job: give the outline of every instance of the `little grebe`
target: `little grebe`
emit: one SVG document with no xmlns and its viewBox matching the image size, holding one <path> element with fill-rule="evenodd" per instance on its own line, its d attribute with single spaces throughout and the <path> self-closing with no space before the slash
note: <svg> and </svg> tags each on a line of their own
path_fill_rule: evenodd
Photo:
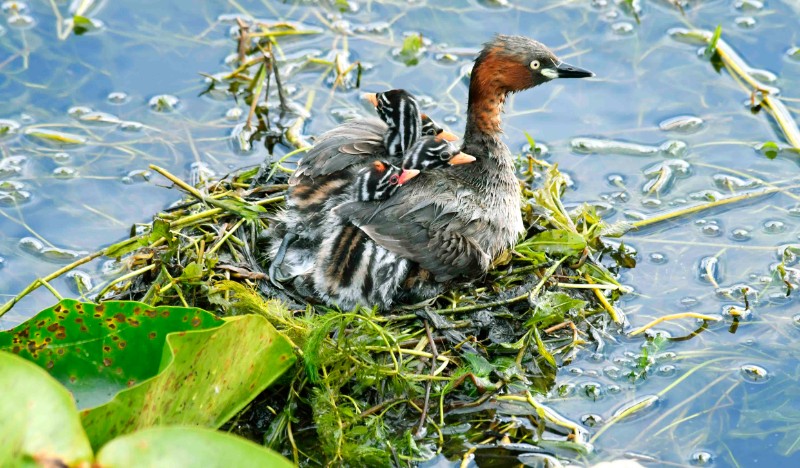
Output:
<svg viewBox="0 0 800 468">
<path fill-rule="evenodd" d="M 499 35 L 485 45 L 475 62 L 470 81 L 466 128 L 461 150 L 477 158 L 473 163 L 423 171 L 385 201 L 356 202 L 353 186 L 360 170 L 378 159 L 396 166 L 402 162 L 388 157 L 383 138 L 389 127 L 378 119 L 359 119 L 345 123 L 322 135 L 300 162 L 290 181 L 286 208 L 272 232 L 271 254 L 274 260 L 269 272 L 280 280 L 292 279 L 297 290 L 344 308 L 351 308 L 358 304 L 386 309 L 407 295 L 415 298 L 435 295 L 444 281 L 479 277 L 487 271 L 492 260 L 505 249 L 513 246 L 524 230 L 520 210 L 520 189 L 511 152 L 501 140 L 501 112 L 507 95 L 559 78 L 579 78 L 593 76 L 591 72 L 563 63 L 543 44 L 524 37 Z"/>
</svg>

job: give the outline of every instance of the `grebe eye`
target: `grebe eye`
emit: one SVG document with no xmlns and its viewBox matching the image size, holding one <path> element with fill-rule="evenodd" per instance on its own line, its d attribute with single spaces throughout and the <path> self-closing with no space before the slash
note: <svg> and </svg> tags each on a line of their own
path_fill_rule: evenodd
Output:
<svg viewBox="0 0 800 468">
<path fill-rule="evenodd" d="M 397 185 L 399 181 L 399 176 L 396 174 L 394 174 L 390 176 L 389 183 L 391 185 Z"/>
<path fill-rule="evenodd" d="M 538 60 L 534 60 L 530 63 L 530 67 L 532 70 L 536 70 L 540 68 L 540 63 Z"/>
</svg>

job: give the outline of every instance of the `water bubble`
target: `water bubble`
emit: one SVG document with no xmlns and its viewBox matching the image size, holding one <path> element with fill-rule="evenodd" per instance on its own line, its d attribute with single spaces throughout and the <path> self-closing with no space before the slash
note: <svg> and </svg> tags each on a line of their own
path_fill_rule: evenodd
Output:
<svg viewBox="0 0 800 468">
<path fill-rule="evenodd" d="M 581 368 L 575 367 L 571 367 L 567 369 L 567 373 L 568 372 L 573 375 L 581 375 L 583 374 L 583 370 Z"/>
<path fill-rule="evenodd" d="M 664 365 L 660 366 L 656 369 L 656 375 L 663 377 L 670 377 L 676 374 L 677 370 L 676 366 L 669 364 Z"/>
<path fill-rule="evenodd" d="M 796 217 L 800 216 L 800 205 L 795 205 L 793 206 L 788 208 L 787 211 L 789 215 Z"/>
<path fill-rule="evenodd" d="M 751 76 L 757 80 L 763 83 L 773 83 L 777 81 L 777 75 L 767 70 L 761 69 L 752 68 L 748 70 L 748 71 Z"/>
<path fill-rule="evenodd" d="M 72 262 L 85 256 L 89 253 L 85 251 L 77 251 L 53 247 L 45 247 L 40 250 L 39 254 L 43 259 L 60 263 Z"/>
<path fill-rule="evenodd" d="M 144 127 L 143 123 L 132 121 L 124 121 L 120 123 L 119 129 L 126 132 L 137 132 L 141 131 Z"/>
<path fill-rule="evenodd" d="M 216 172 L 205 162 L 200 161 L 191 162 L 189 169 L 189 182 L 191 186 L 205 185 L 217 176 Z"/>
<path fill-rule="evenodd" d="M 751 232 L 744 228 L 736 228 L 731 231 L 730 239 L 737 241 L 748 241 L 751 237 Z"/>
<path fill-rule="evenodd" d="M 591 6 L 595 8 L 601 9 L 606 7 L 608 5 L 608 1 L 606 0 L 592 0 L 591 2 Z"/>
<path fill-rule="evenodd" d="M 634 221 L 639 221 L 644 220 L 648 218 L 648 216 L 643 213 L 637 211 L 631 210 L 627 210 L 623 212 L 623 214 L 627 220 Z"/>
<path fill-rule="evenodd" d="M 687 309 L 689 309 L 699 305 L 700 301 L 696 298 L 695 297 L 687 296 L 688 297 L 684 297 L 679 300 L 679 304 L 683 307 Z"/>
<path fill-rule="evenodd" d="M 610 366 L 603 367 L 603 372 L 608 378 L 616 380 L 622 377 L 623 372 L 621 368 L 617 366 Z"/>
<path fill-rule="evenodd" d="M 587 427 L 594 427 L 600 425 L 603 421 L 602 415 L 594 414 L 585 414 L 580 419 L 582 424 Z"/>
<path fill-rule="evenodd" d="M 21 249 L 30 253 L 38 254 L 44 247 L 44 244 L 39 240 L 35 238 L 31 237 L 23 237 L 18 241 L 18 245 Z"/>
<path fill-rule="evenodd" d="M 645 198 L 641 200 L 642 207 L 643 206 L 647 208 L 657 208 L 661 206 L 662 205 L 662 201 L 656 198 Z"/>
<path fill-rule="evenodd" d="M 611 10 L 607 12 L 604 15 L 606 19 L 613 20 L 617 19 L 619 16 L 619 12 L 615 10 Z"/>
<path fill-rule="evenodd" d="M 693 192 L 689 194 L 689 198 L 693 200 L 702 201 L 706 201 L 711 202 L 716 201 L 724 197 L 721 193 L 715 190 L 700 190 L 702 191 Z"/>
<path fill-rule="evenodd" d="M 800 47 L 793 47 L 789 49 L 788 49 L 786 53 L 789 58 L 795 60 L 800 60 Z"/>
<path fill-rule="evenodd" d="M 0 159 L 0 179 L 20 175 L 23 170 L 23 165 L 27 162 L 27 158 L 24 156 L 11 156 Z"/>
<path fill-rule="evenodd" d="M 587 382 L 580 385 L 580 395 L 593 401 L 596 401 L 602 398 L 604 393 L 601 384 L 597 382 Z"/>
<path fill-rule="evenodd" d="M 655 362 L 663 362 L 672 361 L 676 359 L 677 357 L 677 353 L 670 351 L 666 351 L 668 352 L 663 352 L 658 354 L 654 356 Z"/>
<path fill-rule="evenodd" d="M 737 17 L 735 20 L 735 24 L 739 27 L 746 29 L 753 28 L 756 24 L 755 18 L 748 16 L 741 17 Z"/>
<path fill-rule="evenodd" d="M 669 140 L 659 145 L 659 150 L 666 156 L 674 158 L 679 158 L 684 156 L 688 149 L 688 145 L 684 142 L 679 140 Z"/>
<path fill-rule="evenodd" d="M 703 257 L 700 261 L 697 268 L 698 276 L 701 281 L 713 284 L 718 284 L 721 282 L 722 278 L 721 266 L 717 257 L 710 256 L 706 257 Z"/>
<path fill-rule="evenodd" d="M 774 292 L 767 295 L 766 299 L 766 303 L 773 305 L 786 305 L 792 301 L 792 296 L 787 296 L 785 292 Z"/>
<path fill-rule="evenodd" d="M 5 206 L 16 206 L 26 202 L 31 199 L 31 193 L 27 191 L 23 190 L 5 190 L 0 187 L 0 205 Z"/>
<path fill-rule="evenodd" d="M 53 154 L 52 158 L 55 163 L 60 164 L 64 164 L 68 163 L 71 159 L 71 157 L 68 153 L 64 152 L 59 152 L 54 154 Z"/>
<path fill-rule="evenodd" d="M 704 451 L 699 451 L 692 454 L 690 460 L 690 464 L 697 466 L 707 466 L 711 465 L 713 461 L 713 457 L 711 453 Z"/>
<path fill-rule="evenodd" d="M 650 340 L 656 340 L 654 339 L 664 340 L 668 340 L 672 338 L 672 336 L 670 332 L 663 330 L 653 329 L 655 328 L 650 328 L 644 332 L 645 336 Z"/>
<path fill-rule="evenodd" d="M 161 95 L 157 95 L 151 98 L 148 104 L 151 109 L 156 112 L 163 113 L 167 113 L 172 112 L 180 105 L 180 100 L 175 96 L 167 94 L 163 94 Z"/>
<path fill-rule="evenodd" d="M 35 19 L 31 16 L 26 14 L 14 14 L 9 16 L 7 20 L 7 24 L 11 27 L 18 29 L 29 29 L 33 27 L 36 23 Z"/>
<path fill-rule="evenodd" d="M 558 396 L 563 397 L 567 397 L 573 395 L 575 390 L 575 385 L 572 383 L 563 383 L 556 388 Z"/>
<path fill-rule="evenodd" d="M 701 233 L 707 236 L 712 237 L 716 237 L 722 235 L 722 230 L 718 225 L 714 224 L 709 224 L 700 228 Z"/>
<path fill-rule="evenodd" d="M 632 360 L 631 357 L 622 356 L 618 356 L 613 359 L 613 362 L 623 367 L 632 367 L 634 364 L 633 358 Z M 630 354 L 631 356 L 635 356 L 635 354 L 631 353 Z"/>
<path fill-rule="evenodd" d="M 84 16 L 80 18 L 78 23 L 75 22 L 76 17 L 69 18 L 64 20 L 64 24 L 66 28 L 72 28 L 76 35 L 87 34 L 91 34 L 99 31 L 105 28 L 105 23 L 98 19 Z"/>
<path fill-rule="evenodd" d="M 246 154 L 252 152 L 255 148 L 253 144 L 253 137 L 258 128 L 251 124 L 248 127 L 247 122 L 243 122 L 233 127 L 229 139 L 233 151 L 238 154 Z"/>
<path fill-rule="evenodd" d="M 796 326 L 800 327 L 800 314 L 797 314 L 793 316 L 793 320 Z"/>
<path fill-rule="evenodd" d="M 225 119 L 229 121 L 236 122 L 236 121 L 240 120 L 243 114 L 243 110 L 239 107 L 234 107 L 225 112 Z"/>
<path fill-rule="evenodd" d="M 390 31 L 391 25 L 390 23 L 383 21 L 377 22 L 360 25 L 353 28 L 353 31 L 359 34 L 363 34 L 382 35 L 387 33 Z"/>
<path fill-rule="evenodd" d="M 621 393 L 622 389 L 621 387 L 615 384 L 611 384 L 606 387 L 607 394 L 617 394 Z"/>
<path fill-rule="evenodd" d="M 110 103 L 119 105 L 120 104 L 128 103 L 130 99 L 128 94 L 124 92 L 110 92 L 107 97 L 107 101 Z"/>
<path fill-rule="evenodd" d="M 338 107 L 330 109 L 330 114 L 335 118 L 337 122 L 343 122 L 357 118 L 361 115 L 357 109 L 346 107 Z"/>
<path fill-rule="evenodd" d="M 77 174 L 77 170 L 73 168 L 67 167 L 58 167 L 53 170 L 53 176 L 57 178 L 64 179 L 74 178 Z"/>
<path fill-rule="evenodd" d="M 626 191 L 619 191 L 617 192 L 613 192 L 608 195 L 608 199 L 613 203 L 626 203 L 630 201 L 630 194 Z"/>
<path fill-rule="evenodd" d="M 17 133 L 21 125 L 15 121 L 11 120 L 0 119 L 0 141 L 11 138 L 13 136 Z"/>
<path fill-rule="evenodd" d="M 678 116 L 666 119 L 659 123 L 659 128 L 664 131 L 673 131 L 683 133 L 694 133 L 701 129 L 704 123 L 703 119 L 696 116 L 686 115 Z"/>
<path fill-rule="evenodd" d="M 634 32 L 634 26 L 632 23 L 623 21 L 624 22 L 619 22 L 612 24 L 611 28 L 614 33 L 618 35 L 628 35 Z"/>
<path fill-rule="evenodd" d="M 737 10 L 746 11 L 756 11 L 764 9 L 764 3 L 759 0 L 737 0 L 734 5 Z"/>
<path fill-rule="evenodd" d="M 115 260 L 111 259 L 113 260 L 108 260 L 102 263 L 100 271 L 103 276 L 115 276 L 123 272 L 126 268 L 124 262 Z"/>
<path fill-rule="evenodd" d="M 68 109 L 67 112 L 68 115 L 76 119 L 86 114 L 93 112 L 93 109 L 87 106 L 73 106 Z"/>
<path fill-rule="evenodd" d="M 78 270 L 74 270 L 67 273 L 65 276 L 68 280 L 68 285 L 71 291 L 76 294 L 79 295 L 93 289 L 93 281 L 91 276 L 86 272 Z"/>
<path fill-rule="evenodd" d="M 722 316 L 724 317 L 737 318 L 741 320 L 746 320 L 751 317 L 752 313 L 749 309 L 746 309 L 739 305 L 731 304 L 722 306 Z"/>
<path fill-rule="evenodd" d="M 742 376 L 746 381 L 756 383 L 762 383 L 766 381 L 769 377 L 767 370 L 762 367 L 755 365 L 750 364 L 742 365 L 740 369 Z"/>
<path fill-rule="evenodd" d="M 664 264 L 668 262 L 668 260 L 665 254 L 658 252 L 652 252 L 649 256 L 650 262 L 656 264 Z"/>
<path fill-rule="evenodd" d="M 149 170 L 132 170 L 127 175 L 122 178 L 122 182 L 129 185 L 138 182 L 144 182 L 149 181 L 152 174 Z"/>
<path fill-rule="evenodd" d="M 623 174 L 609 174 L 606 178 L 607 183 L 611 186 L 621 188 L 625 186 L 626 178 Z"/>
<path fill-rule="evenodd" d="M 0 6 L 0 11 L 6 14 L 13 14 L 24 13 L 28 11 L 28 7 L 26 3 L 19 1 L 12 1 L 4 1 Z"/>
<path fill-rule="evenodd" d="M 747 180 L 725 174 L 713 174 L 713 180 L 716 186 L 724 190 L 739 190 L 757 187 L 759 185 L 758 181 L 751 179 Z"/>
<path fill-rule="evenodd" d="M 121 123 L 120 119 L 112 114 L 107 113 L 103 112 L 91 111 L 93 112 L 86 113 L 80 116 L 79 121 L 94 125 L 117 125 Z"/>
<path fill-rule="evenodd" d="M 766 220 L 763 224 L 764 231 L 769 234 L 776 234 L 785 232 L 787 227 L 785 223 L 779 220 Z"/>
</svg>

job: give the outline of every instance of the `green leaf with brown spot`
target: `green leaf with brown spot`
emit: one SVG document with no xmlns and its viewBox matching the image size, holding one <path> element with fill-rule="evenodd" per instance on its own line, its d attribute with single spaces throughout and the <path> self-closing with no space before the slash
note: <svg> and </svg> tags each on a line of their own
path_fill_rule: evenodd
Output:
<svg viewBox="0 0 800 468">
<path fill-rule="evenodd" d="M 124 301 L 110 301 L 99 304 L 86 303 L 67 298 L 54 306 L 44 310 L 31 319 L 11 330 L 0 332 L 0 350 L 12 352 L 44 368 L 75 395 L 79 408 L 89 408 L 107 402 L 118 392 L 153 376 L 158 373 L 167 333 L 221 326 L 223 322 L 212 314 L 201 309 L 181 307 L 151 307 L 140 302 Z"/>
<path fill-rule="evenodd" d="M 0 350 L 9 350 L 43 367 L 72 391 L 82 408 L 81 417 L 92 445 L 96 448 L 119 435 L 158 425 L 184 424 L 217 428 L 239 411 L 293 365 L 295 358 L 291 344 L 262 316 L 247 315 L 221 320 L 201 309 L 177 307 L 152 307 L 133 301 L 109 301 L 99 305 L 65 300 L 14 329 L 0 333 Z"/>
<path fill-rule="evenodd" d="M 254 398 L 293 365 L 295 358 L 292 346 L 263 316 L 246 315 L 228 318 L 218 328 L 170 334 L 167 338 L 167 346 L 161 360 L 161 370 L 155 377 L 119 393 L 108 404 L 82 412 L 82 420 L 93 446 L 99 447 L 115 436 L 154 426 L 177 424 L 198 425 L 216 429 L 242 409 Z"/>
<path fill-rule="evenodd" d="M 93 455 L 89 442 L 80 422 L 74 400 L 69 393 L 42 369 L 27 361 L 10 353 L 0 352 L 0 388 L 2 392 L 0 405 L 0 466 L 32 466 L 35 459 L 39 466 L 75 466 L 92 461 Z"/>
<path fill-rule="evenodd" d="M 220 326 L 223 322 L 212 314 L 201 309 L 177 307 L 151 307 L 143 303 L 128 301 L 109 301 L 101 304 L 85 303 L 67 299 L 52 307 L 44 310 L 31 319 L 11 330 L 0 332 L 0 350 L 12 352 L 44 368 L 74 394 L 79 408 L 88 408 L 108 402 L 117 392 L 158 374 L 167 335 L 171 333 Z"/>
</svg>

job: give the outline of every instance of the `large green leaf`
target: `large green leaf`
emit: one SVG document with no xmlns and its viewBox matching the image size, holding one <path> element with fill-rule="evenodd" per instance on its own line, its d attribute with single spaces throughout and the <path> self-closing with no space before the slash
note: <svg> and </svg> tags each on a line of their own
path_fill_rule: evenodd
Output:
<svg viewBox="0 0 800 468">
<path fill-rule="evenodd" d="M 227 319 L 223 325 L 214 329 L 170 334 L 167 338 L 168 352 L 164 353 L 160 374 L 120 393 L 107 404 L 82 412 L 82 420 L 93 446 L 98 447 L 115 436 L 139 429 L 158 425 L 181 424 L 200 425 L 213 428 L 218 427 L 239 411 L 291 366 L 295 359 L 291 345 L 263 316 L 247 315 Z"/>
<path fill-rule="evenodd" d="M 9 353 L 0 352 L 0 422 L 0 466 L 18 466 L 37 462 L 41 465 L 54 466 L 75 466 L 80 462 L 91 462 L 92 451 L 79 419 L 76 406 L 70 393 L 43 370 L 35 365 Z"/>
<path fill-rule="evenodd" d="M 167 333 L 221 326 L 223 322 L 212 314 L 197 308 L 167 307 L 151 307 L 142 303 L 126 301 L 110 301 L 100 304 L 84 303 L 67 299 L 52 307 L 44 310 L 31 319 L 11 330 L 0 333 L 0 350 L 10 351 L 43 367 L 73 393 L 80 408 L 88 408 L 107 402 L 118 392 L 155 375 L 159 370 Z"/>
<path fill-rule="evenodd" d="M 72 391 L 83 410 L 81 416 L 92 445 L 96 448 L 118 435 L 157 425 L 186 424 L 218 427 L 246 405 L 293 364 L 295 358 L 290 343 L 262 316 L 248 315 L 222 320 L 201 309 L 176 307 L 151 307 L 138 302 L 109 301 L 99 305 L 65 300 L 10 331 L 0 333 L 0 350 L 8 350 L 43 367 Z"/>
<path fill-rule="evenodd" d="M 241 438 L 211 430 L 192 427 L 170 427 L 149 429 L 115 439 L 103 447 L 98 454 L 97 463 L 105 468 L 201 466 L 206 468 L 249 467 L 289 468 L 294 466 L 283 457 L 275 452 Z"/>
</svg>

